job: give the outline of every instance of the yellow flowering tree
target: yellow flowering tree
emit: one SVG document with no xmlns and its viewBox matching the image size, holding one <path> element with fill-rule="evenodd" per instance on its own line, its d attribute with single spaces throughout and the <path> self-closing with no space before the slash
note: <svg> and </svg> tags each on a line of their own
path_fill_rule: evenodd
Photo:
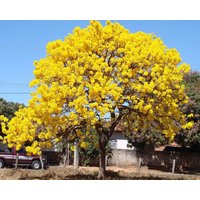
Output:
<svg viewBox="0 0 200 200">
<path fill-rule="evenodd" d="M 2 131 L 3 133 L 2 129 L 5 130 L 8 120 L 8 118 L 3 115 L 0 115 L 0 141 L 4 139 L 3 138 Z"/>
<path fill-rule="evenodd" d="M 186 104 L 188 99 L 184 91 L 184 87 L 181 83 L 185 74 L 189 72 L 190 68 L 186 63 L 180 64 L 181 60 L 179 53 L 176 49 L 170 49 L 166 47 L 161 39 L 152 34 L 148 34 L 141 32 L 131 33 L 118 23 L 107 22 L 103 27 L 99 21 L 91 21 L 89 26 L 85 28 L 76 27 L 71 35 L 70 33 L 64 40 L 56 40 L 47 44 L 47 53 L 46 57 L 34 63 L 35 67 L 34 73 L 35 79 L 29 84 L 37 88 L 32 97 L 27 108 L 23 108 L 16 113 L 16 117 L 11 120 L 8 124 L 8 129 L 3 130 L 7 136 L 3 139 L 11 146 L 14 145 L 20 148 L 22 144 L 27 144 L 27 151 L 40 154 L 41 149 L 67 137 L 79 137 L 84 143 L 84 138 L 92 137 L 89 130 L 94 129 L 99 141 L 100 160 L 99 165 L 100 166 L 99 177 L 105 177 L 105 147 L 118 123 L 124 118 L 127 124 L 134 130 L 138 130 L 145 127 L 147 128 L 152 126 L 162 131 L 165 136 L 172 139 L 179 130 L 180 125 L 187 126 L 185 117 L 180 110 L 180 106 Z M 109 118 L 110 123 L 105 123 L 105 118 Z"/>
</svg>

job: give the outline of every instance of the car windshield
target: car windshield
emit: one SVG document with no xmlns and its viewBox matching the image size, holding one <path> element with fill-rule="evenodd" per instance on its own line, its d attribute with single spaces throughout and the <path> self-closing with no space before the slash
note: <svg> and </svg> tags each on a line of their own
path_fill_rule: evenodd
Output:
<svg viewBox="0 0 200 200">
<path fill-rule="evenodd" d="M 17 151 L 15 152 L 18 153 L 25 153 L 25 149 L 23 148 Z"/>
</svg>

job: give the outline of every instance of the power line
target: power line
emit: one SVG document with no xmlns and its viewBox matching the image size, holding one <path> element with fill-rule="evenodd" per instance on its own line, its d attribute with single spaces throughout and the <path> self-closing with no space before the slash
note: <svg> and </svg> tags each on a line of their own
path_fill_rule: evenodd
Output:
<svg viewBox="0 0 200 200">
<path fill-rule="evenodd" d="M 29 87 L 29 85 L 28 84 L 20 83 L 6 82 L 0 82 L 0 86 L 24 86 Z"/>
<path fill-rule="evenodd" d="M 31 49 L 23 48 L 25 49 L 21 48 L 21 50 L 18 46 L 17 49 L 6 49 L 6 47 L 2 47 L 1 45 L 0 49 L 0 53 L 2 51 L 5 53 L 14 53 L 23 54 L 34 55 L 35 56 L 39 54 L 37 52 L 39 51 L 36 49 Z M 43 53 L 42 51 L 40 54 Z M 45 54 L 45 51 L 44 52 Z"/>
<path fill-rule="evenodd" d="M 30 92 L 0 92 L 0 94 L 30 94 Z"/>
<path fill-rule="evenodd" d="M 27 89 L 25 90 L 29 89 L 27 90 L 31 89 L 29 90 L 33 89 L 28 87 L 22 86 L 12 86 L 0 85 L 0 89 L 11 90 L 9 89 L 14 90 L 18 89 L 20 90 Z"/>
</svg>

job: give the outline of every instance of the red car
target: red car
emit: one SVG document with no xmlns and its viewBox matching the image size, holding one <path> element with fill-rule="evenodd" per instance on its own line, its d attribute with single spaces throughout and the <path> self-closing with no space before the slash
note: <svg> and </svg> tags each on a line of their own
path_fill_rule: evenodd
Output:
<svg viewBox="0 0 200 200">
<path fill-rule="evenodd" d="M 19 155 L 18 160 L 18 166 L 28 166 L 32 168 L 37 170 L 41 168 L 41 164 L 40 157 L 36 155 L 28 156 L 26 153 L 25 148 L 23 148 L 18 151 L 17 152 L 15 148 L 8 149 L 10 148 L 1 148 L 0 151 L 0 168 L 2 168 L 9 165 L 14 165 L 16 164 L 16 160 L 17 154 Z M 47 162 L 47 158 L 43 156 L 42 157 L 42 161 L 44 165 L 44 168 L 47 168 L 48 164 Z"/>
</svg>

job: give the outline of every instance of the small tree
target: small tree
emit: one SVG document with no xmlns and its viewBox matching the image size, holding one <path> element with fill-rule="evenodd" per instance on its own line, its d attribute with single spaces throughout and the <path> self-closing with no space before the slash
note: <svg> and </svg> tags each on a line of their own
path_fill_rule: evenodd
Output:
<svg viewBox="0 0 200 200">
<path fill-rule="evenodd" d="M 105 161 L 106 155 L 106 146 L 117 125 L 123 118 L 130 124 L 133 130 L 139 130 L 142 128 L 149 128 L 152 126 L 161 131 L 168 138 L 173 139 L 175 135 L 179 130 L 179 125 L 186 123 L 185 117 L 180 110 L 180 106 L 186 104 L 188 100 L 184 92 L 184 87 L 181 83 L 183 77 L 190 69 L 188 65 L 184 64 L 178 65 L 181 61 L 179 54 L 176 49 L 170 49 L 165 46 L 160 38 L 156 38 L 155 35 L 143 33 L 144 32 L 131 33 L 118 23 L 113 23 L 109 22 L 103 27 L 98 21 L 91 21 L 89 26 L 85 28 L 76 27 L 73 32 L 64 39 L 51 42 L 47 45 L 47 57 L 35 62 L 35 68 L 34 72 L 35 78 L 30 85 L 38 87 L 36 92 L 32 93 L 32 98 L 29 103 L 28 108 L 23 109 L 16 113 L 16 117 L 10 121 L 6 134 L 5 141 L 11 145 L 17 145 L 18 148 L 27 141 L 32 144 L 26 147 L 27 151 L 39 154 L 44 146 L 52 145 L 52 143 L 58 141 L 64 137 L 74 137 L 73 135 L 78 133 L 80 139 L 90 137 L 92 127 L 97 135 L 100 155 L 99 164 L 99 178 L 104 178 L 106 169 Z M 110 120 L 109 126 L 104 122 L 107 116 Z"/>
</svg>

